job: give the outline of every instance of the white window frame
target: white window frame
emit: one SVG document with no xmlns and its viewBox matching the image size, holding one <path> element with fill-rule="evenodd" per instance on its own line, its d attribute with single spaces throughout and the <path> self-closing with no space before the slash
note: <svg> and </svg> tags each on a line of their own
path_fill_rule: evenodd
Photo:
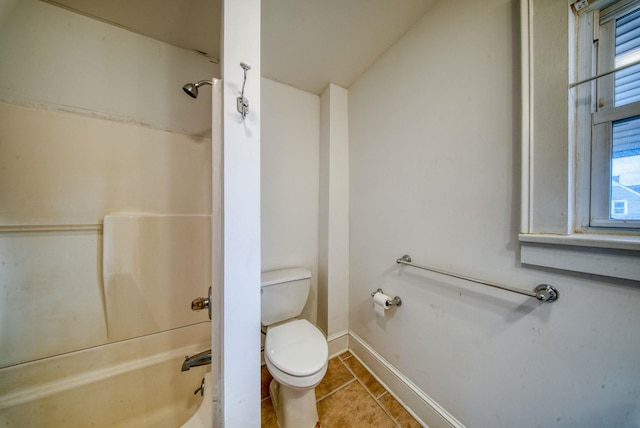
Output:
<svg viewBox="0 0 640 428">
<path fill-rule="evenodd" d="M 568 110 L 568 97 L 573 96 L 569 91 L 569 83 L 584 77 L 575 72 L 576 57 L 573 47 L 579 34 L 569 30 L 575 24 L 570 2 L 551 0 L 521 0 L 522 58 L 522 191 L 521 226 L 521 262 L 526 265 L 541 266 L 640 281 L 640 235 L 623 230 L 606 231 L 585 228 L 583 207 L 588 199 L 589 192 L 584 183 L 590 183 L 590 171 L 580 167 L 585 162 L 590 163 L 590 151 L 578 150 L 585 137 L 575 125 L 575 119 L 579 112 Z"/>
<path fill-rule="evenodd" d="M 578 141 L 578 150 L 591 150 L 591 165 L 578 163 L 578 169 L 591 169 L 591 181 L 583 186 L 578 183 L 578 188 L 589 189 L 590 205 L 577 207 L 582 214 L 578 227 L 585 231 L 591 228 L 601 228 L 599 232 L 605 232 L 609 228 L 640 228 L 640 220 L 611 219 L 611 139 L 614 122 L 640 115 L 640 101 L 618 107 L 614 106 L 614 75 L 610 74 L 587 84 L 576 87 L 574 91 L 584 94 L 580 98 L 585 99 L 594 98 L 589 103 L 591 111 L 579 110 L 576 115 L 576 122 L 589 129 L 589 122 L 593 127 L 593 133 L 584 141 Z M 577 70 L 594 75 L 615 69 L 615 18 L 638 8 L 637 1 L 626 0 L 605 8 L 593 9 L 579 15 L 579 32 L 588 32 L 578 38 L 578 49 L 584 54 L 577 57 Z M 590 29 L 585 29 L 585 22 L 590 22 Z M 578 159 L 584 159 L 588 156 L 578 156 Z M 581 47 L 580 43 L 589 44 Z M 592 67 L 597 61 L 597 68 Z"/>
</svg>

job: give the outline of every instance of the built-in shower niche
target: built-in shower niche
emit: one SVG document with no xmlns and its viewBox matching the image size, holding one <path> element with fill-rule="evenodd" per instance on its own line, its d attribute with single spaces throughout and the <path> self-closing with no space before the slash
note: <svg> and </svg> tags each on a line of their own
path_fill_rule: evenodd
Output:
<svg viewBox="0 0 640 428">
<path fill-rule="evenodd" d="M 106 216 L 104 220 L 103 243 L 103 285 L 108 341 L 117 341 L 177 328 L 209 320 L 206 311 L 197 312 L 191 311 L 191 300 L 198 296 L 204 296 L 211 283 L 211 216 L 195 215 L 160 215 L 121 214 Z"/>
</svg>

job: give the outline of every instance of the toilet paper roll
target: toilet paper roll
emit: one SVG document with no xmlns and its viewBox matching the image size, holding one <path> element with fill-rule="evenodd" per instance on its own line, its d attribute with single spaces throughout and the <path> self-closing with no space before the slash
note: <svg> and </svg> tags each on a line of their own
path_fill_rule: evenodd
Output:
<svg viewBox="0 0 640 428">
<path fill-rule="evenodd" d="M 392 299 L 388 296 L 378 291 L 374 296 L 374 309 L 377 316 L 383 317 L 386 315 L 385 311 L 389 309 L 390 305 L 389 306 L 388 301 Z"/>
</svg>

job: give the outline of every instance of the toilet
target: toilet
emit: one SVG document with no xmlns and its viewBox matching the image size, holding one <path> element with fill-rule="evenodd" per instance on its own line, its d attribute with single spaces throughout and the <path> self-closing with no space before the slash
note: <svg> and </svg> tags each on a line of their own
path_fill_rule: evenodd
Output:
<svg viewBox="0 0 640 428">
<path fill-rule="evenodd" d="M 273 378 L 270 385 L 270 394 L 276 413 L 279 428 L 314 428 L 319 419 L 316 404 L 315 388 L 326 374 L 328 363 L 328 346 L 325 336 L 316 326 L 305 320 L 296 318 L 303 310 L 309 293 L 311 274 L 308 270 L 300 268 L 292 268 L 261 273 L 261 322 L 266 328 L 264 355 L 267 368 Z"/>
</svg>

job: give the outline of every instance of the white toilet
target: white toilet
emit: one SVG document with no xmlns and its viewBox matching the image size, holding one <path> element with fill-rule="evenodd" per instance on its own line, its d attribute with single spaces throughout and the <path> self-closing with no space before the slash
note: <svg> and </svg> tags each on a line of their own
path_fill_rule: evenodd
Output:
<svg viewBox="0 0 640 428">
<path fill-rule="evenodd" d="M 261 321 L 263 326 L 267 327 L 264 354 L 266 365 L 273 379 L 270 385 L 270 394 L 280 428 L 314 428 L 318 420 L 315 389 L 326 373 L 328 362 L 328 347 L 326 339 L 322 332 L 308 321 L 294 318 L 302 312 L 309 294 L 311 273 L 307 270 L 299 268 L 262 272 L 261 291 Z"/>
</svg>

